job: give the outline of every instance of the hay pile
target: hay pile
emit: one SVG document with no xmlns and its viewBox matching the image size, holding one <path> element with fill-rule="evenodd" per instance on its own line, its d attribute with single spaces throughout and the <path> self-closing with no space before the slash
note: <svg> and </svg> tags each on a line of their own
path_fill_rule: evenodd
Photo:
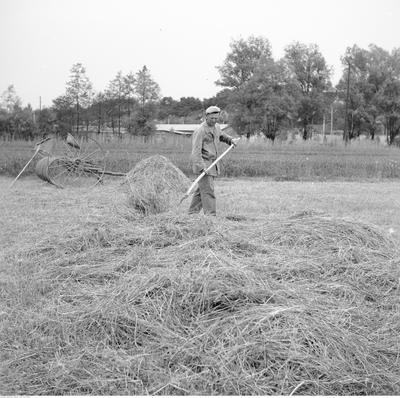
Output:
<svg viewBox="0 0 400 398">
<path fill-rule="evenodd" d="M 181 170 L 174 165 L 170 160 L 163 156 L 159 155 L 155 155 L 141 161 L 127 174 L 125 183 L 127 194 L 127 205 L 145 214 L 155 214 L 167 211 L 178 205 L 179 201 L 190 185 L 190 181 Z"/>
<path fill-rule="evenodd" d="M 165 213 L 127 220 L 117 217 L 89 223 L 60 235 L 48 237 L 27 253 L 16 253 L 19 269 L 26 267 L 29 283 L 22 284 L 24 297 L 29 297 L 35 289 L 40 290 L 41 299 L 37 306 L 21 311 L 17 300 L 8 300 L 10 307 L 3 319 L 1 339 L 6 353 L 3 358 L 5 366 L 0 378 L 4 394 L 57 395 L 346 395 L 400 395 L 400 351 L 398 335 L 400 330 L 400 253 L 395 243 L 375 227 L 354 221 L 315 215 L 250 220 L 245 217 L 216 219 L 200 215 L 192 217 Z M 19 337 L 3 332 L 18 328 Z M 36 273 L 32 273 L 32 264 L 41 264 Z"/>
</svg>

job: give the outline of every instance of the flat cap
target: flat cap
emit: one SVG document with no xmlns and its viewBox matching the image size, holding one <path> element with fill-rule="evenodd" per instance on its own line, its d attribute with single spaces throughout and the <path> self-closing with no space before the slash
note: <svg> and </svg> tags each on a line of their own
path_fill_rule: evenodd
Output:
<svg viewBox="0 0 400 398">
<path fill-rule="evenodd" d="M 215 106 L 211 106 L 207 108 L 205 112 L 206 114 L 207 116 L 207 114 L 220 113 L 221 111 L 219 107 Z"/>
</svg>

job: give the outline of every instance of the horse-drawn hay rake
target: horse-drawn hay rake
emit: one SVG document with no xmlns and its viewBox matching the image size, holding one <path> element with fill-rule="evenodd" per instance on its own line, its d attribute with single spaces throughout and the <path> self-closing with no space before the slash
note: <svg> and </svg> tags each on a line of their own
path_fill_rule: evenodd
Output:
<svg viewBox="0 0 400 398">
<path fill-rule="evenodd" d="M 43 157 L 36 164 L 35 171 L 39 178 L 47 182 L 60 188 L 71 187 L 75 187 L 90 188 L 102 182 L 105 175 L 120 176 L 125 176 L 125 173 L 106 171 L 106 153 L 101 145 L 95 140 L 91 138 L 82 136 L 78 140 L 69 133 L 66 140 L 61 140 L 54 137 L 49 137 L 39 142 L 35 146 L 35 153 L 16 178 L 11 185 L 11 187 L 33 159 L 38 155 Z"/>
</svg>

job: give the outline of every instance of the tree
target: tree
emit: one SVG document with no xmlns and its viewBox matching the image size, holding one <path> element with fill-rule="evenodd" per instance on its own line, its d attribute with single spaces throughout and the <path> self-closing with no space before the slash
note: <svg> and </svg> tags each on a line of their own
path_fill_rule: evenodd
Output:
<svg viewBox="0 0 400 398">
<path fill-rule="evenodd" d="M 346 142 L 356 136 L 360 135 L 362 129 L 367 128 L 367 123 L 369 119 L 367 114 L 368 104 L 367 92 L 370 91 L 370 85 L 368 82 L 368 65 L 370 56 L 367 51 L 362 49 L 355 45 L 351 48 L 347 48 L 345 55 L 342 57 L 343 71 L 342 77 L 337 86 L 339 96 L 345 104 L 343 138 Z M 372 136 L 375 134 L 371 131 Z"/>
<path fill-rule="evenodd" d="M 54 133 L 58 134 L 59 133 L 56 122 L 56 115 L 53 109 L 45 107 L 44 108 L 35 112 L 36 116 L 36 122 L 38 130 L 41 136 L 45 136 Z"/>
<path fill-rule="evenodd" d="M 135 91 L 139 104 L 139 109 L 134 113 L 131 124 L 130 129 L 133 133 L 147 135 L 151 133 L 154 129 L 152 121 L 156 113 L 155 101 L 159 99 L 160 93 L 159 85 L 153 80 L 146 66 L 144 66 L 141 70 L 137 72 L 136 76 Z"/>
<path fill-rule="evenodd" d="M 268 39 L 261 37 L 250 36 L 247 40 L 241 39 L 231 42 L 230 46 L 230 50 L 225 59 L 222 66 L 217 67 L 217 68 L 222 78 L 215 82 L 218 85 L 229 88 L 238 89 L 251 78 L 260 60 L 266 58 L 271 58 L 271 47 Z"/>
<path fill-rule="evenodd" d="M 232 100 L 232 96 L 233 90 L 231 89 L 225 88 L 220 91 L 213 97 L 205 99 L 203 99 L 203 108 L 206 109 L 210 106 L 215 105 L 216 105 L 222 109 L 227 109 L 229 106 Z"/>
<path fill-rule="evenodd" d="M 125 97 L 126 88 L 125 85 L 125 80 L 123 76 L 121 71 L 119 71 L 113 80 L 111 80 L 106 91 L 106 98 L 110 100 L 114 104 L 115 104 L 117 109 L 118 123 L 118 134 L 122 133 L 121 132 L 121 111 L 122 103 Z"/>
<path fill-rule="evenodd" d="M 92 90 L 92 85 L 89 79 L 86 75 L 86 71 L 84 67 L 81 63 L 75 63 L 71 69 L 70 80 L 67 82 L 66 95 L 69 101 L 75 104 L 76 114 L 76 132 L 79 133 L 80 118 L 82 109 L 85 109 L 89 107 L 91 103 L 93 95 Z"/>
<path fill-rule="evenodd" d="M 388 134 L 388 140 L 391 144 L 399 133 L 397 126 L 398 122 L 398 90 L 397 83 L 400 78 L 400 51 L 396 48 L 391 53 L 371 43 L 367 50 L 355 46 L 347 48 L 342 60 L 344 67 L 343 75 L 337 87 L 341 97 L 346 101 L 345 122 L 345 131 L 351 139 L 364 131 L 374 138 L 376 129 L 380 120 L 384 121 Z"/>
<path fill-rule="evenodd" d="M 189 115 L 194 112 L 201 113 L 203 109 L 203 105 L 200 99 L 199 98 L 191 97 L 181 97 L 178 104 L 176 111 L 176 115 L 182 117 Z"/>
<path fill-rule="evenodd" d="M 310 123 L 311 124 L 314 118 L 318 113 L 322 112 L 325 107 L 325 101 L 324 92 L 331 87 L 330 76 L 330 71 L 323 56 L 320 52 L 317 44 L 312 44 L 308 46 L 301 43 L 297 42 L 286 47 L 285 52 L 284 60 L 289 69 L 291 70 L 292 76 L 297 82 L 301 93 L 298 104 L 298 117 L 301 121 L 303 129 L 303 138 L 308 139 L 307 128 Z"/>
<path fill-rule="evenodd" d="M 161 120 L 165 120 L 165 118 L 168 122 L 170 121 L 170 117 L 173 117 L 178 114 L 179 110 L 179 102 L 175 100 L 171 97 L 163 97 L 159 102 L 159 109 L 158 116 Z"/>
<path fill-rule="evenodd" d="M 244 134 L 248 137 L 255 133 L 261 133 L 270 139 L 274 140 L 279 129 L 289 124 L 295 109 L 294 97 L 296 89 L 295 85 L 282 62 L 277 63 L 270 59 L 264 59 L 258 66 L 247 83 L 243 84 L 241 88 L 235 91 L 233 98 L 233 104 L 231 108 L 230 117 L 231 125 L 239 132 Z"/>
<path fill-rule="evenodd" d="M 37 132 L 34 120 L 34 113 L 30 104 L 23 108 L 21 99 L 19 98 L 13 85 L 9 85 L 7 89 L 1 94 L 0 101 L 0 132 L 5 133 L 12 139 L 16 138 L 25 139 L 33 139 Z"/>
<path fill-rule="evenodd" d="M 0 108 L 0 136 L 5 138 L 8 137 L 12 137 L 11 125 L 9 115 L 5 109 L 1 107 Z"/>
<path fill-rule="evenodd" d="M 396 138 L 400 133 L 400 74 L 394 67 L 389 75 L 385 80 L 377 94 L 377 104 L 384 117 L 388 140 L 389 145 L 394 143 Z M 392 57 L 396 59 L 399 55 L 395 53 L 399 50 L 394 50 Z"/>
<path fill-rule="evenodd" d="M 127 100 L 128 104 L 127 109 L 128 107 L 128 119 L 130 119 L 131 112 L 133 111 L 135 92 L 136 79 L 133 73 L 129 72 L 124 78 L 123 80 L 124 86 L 123 84 L 124 95 Z"/>
<path fill-rule="evenodd" d="M 106 98 L 104 93 L 100 92 L 98 92 L 94 97 L 91 105 L 88 111 L 91 116 L 91 119 L 97 123 L 97 133 L 100 134 L 104 125 L 106 118 L 106 111 L 105 113 L 106 105 L 105 107 L 106 102 Z"/>
<path fill-rule="evenodd" d="M 160 91 L 159 85 L 153 80 L 147 67 L 144 65 L 142 69 L 138 71 L 136 75 L 135 92 L 137 96 L 139 103 L 142 109 L 148 103 L 159 99 Z"/>
<path fill-rule="evenodd" d="M 58 125 L 59 131 L 62 136 L 66 136 L 68 132 L 72 132 L 74 123 L 74 99 L 69 96 L 65 94 L 58 97 L 53 100 L 53 104 L 52 109 L 55 113 Z"/>
<path fill-rule="evenodd" d="M 22 102 L 20 98 L 18 96 L 14 87 L 14 85 L 9 85 L 7 89 L 2 93 L 1 97 L 1 101 L 0 105 L 6 112 L 10 114 L 16 111 L 21 108 Z"/>
</svg>

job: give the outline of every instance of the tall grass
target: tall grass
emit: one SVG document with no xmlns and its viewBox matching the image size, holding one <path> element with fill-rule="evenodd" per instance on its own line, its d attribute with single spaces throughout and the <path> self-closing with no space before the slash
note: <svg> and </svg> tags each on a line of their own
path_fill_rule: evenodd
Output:
<svg viewBox="0 0 400 398">
<path fill-rule="evenodd" d="M 325 143 L 312 140 L 308 141 L 287 141 L 271 143 L 270 141 L 261 139 L 250 141 L 243 139 L 236 150 L 232 152 L 222 162 L 222 176 L 266 177 L 281 180 L 328 180 L 343 179 L 347 180 L 368 179 L 400 179 L 400 150 L 395 147 L 390 147 L 367 141 L 356 141 L 345 146 L 342 140 L 338 139 Z M 146 137 L 131 137 L 120 139 L 110 139 L 99 137 L 100 142 L 106 151 L 107 169 L 111 171 L 128 172 L 141 160 L 155 154 L 165 155 L 188 176 L 192 175 L 190 161 L 191 137 L 169 136 Z M 0 143 L 0 174 L 15 176 L 22 168 L 33 154 L 33 143 L 20 141 Z M 34 163 L 27 169 L 26 174 L 34 173 Z"/>
</svg>

